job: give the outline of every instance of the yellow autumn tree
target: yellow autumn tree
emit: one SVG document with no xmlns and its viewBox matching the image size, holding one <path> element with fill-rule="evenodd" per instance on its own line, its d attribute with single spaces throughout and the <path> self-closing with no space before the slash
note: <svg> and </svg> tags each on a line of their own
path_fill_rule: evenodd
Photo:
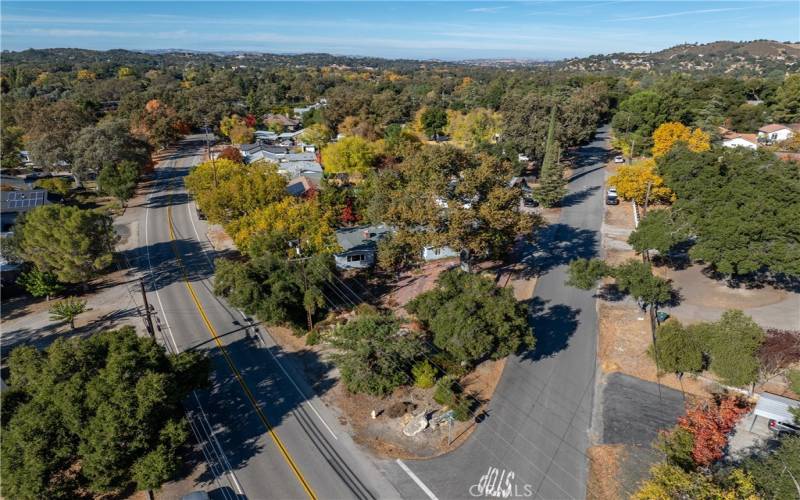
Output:
<svg viewBox="0 0 800 500">
<path fill-rule="evenodd" d="M 710 135 L 698 128 L 692 129 L 678 122 L 667 122 L 660 125 L 653 133 L 653 142 L 652 153 L 655 158 L 662 156 L 671 150 L 674 145 L 678 142 L 683 142 L 687 144 L 690 150 L 697 152 L 706 151 L 710 149 Z"/>
<path fill-rule="evenodd" d="M 247 144 L 252 143 L 254 139 L 255 129 L 247 126 L 243 123 L 234 124 L 229 131 L 228 136 L 233 144 Z"/>
<path fill-rule="evenodd" d="M 732 500 L 736 499 L 755 500 L 759 499 L 752 476 L 741 469 L 734 469 L 727 477 L 724 486 L 715 480 L 714 476 L 698 471 L 686 471 L 679 467 L 666 462 L 662 462 L 651 467 L 650 478 L 641 484 L 638 491 L 630 497 L 634 500 L 670 500 L 678 498 Z"/>
<path fill-rule="evenodd" d="M 326 145 L 322 150 L 321 156 L 324 169 L 326 173 L 345 173 L 350 175 L 354 179 L 358 179 L 366 175 L 372 168 L 377 158 L 375 147 L 372 143 L 359 136 L 349 136 L 343 138 L 336 142 Z"/>
<path fill-rule="evenodd" d="M 473 147 L 493 141 L 496 134 L 500 133 L 501 125 L 501 115 L 486 108 L 477 108 L 465 114 L 452 110 L 447 110 L 448 120 L 448 124 L 445 129 L 445 133 L 450 136 L 451 140 L 457 144 L 469 147 Z"/>
<path fill-rule="evenodd" d="M 663 179 L 655 173 L 655 159 L 646 159 L 631 165 L 625 165 L 618 167 L 616 174 L 608 178 L 608 185 L 616 188 L 619 196 L 626 200 L 635 200 L 638 204 L 643 204 L 647 195 L 647 188 L 650 183 L 650 203 L 661 202 L 667 203 L 674 200 L 674 193 L 665 185 Z"/>
<path fill-rule="evenodd" d="M 134 71 L 129 67 L 120 67 L 118 70 L 117 75 L 119 79 L 123 79 L 134 76 Z"/>
<path fill-rule="evenodd" d="M 187 190 L 193 194 L 197 203 L 211 222 L 224 224 L 230 221 L 241 217 L 282 199 L 289 195 L 286 191 L 287 180 L 277 172 L 277 165 L 265 162 L 256 162 L 248 166 L 226 159 L 218 159 L 214 162 L 205 162 L 197 166 L 186 178 Z M 216 182 L 214 172 L 216 168 Z"/>
<path fill-rule="evenodd" d="M 334 235 L 330 215 L 325 213 L 315 199 L 305 200 L 292 197 L 288 197 L 254 211 L 226 225 L 226 230 L 240 250 L 247 252 L 251 241 L 255 236 L 265 233 L 273 233 L 280 234 L 288 240 L 299 240 L 303 243 L 305 250 L 312 252 L 332 252 L 338 248 Z"/>
<path fill-rule="evenodd" d="M 77 72 L 77 80 L 82 81 L 94 81 L 96 78 L 96 74 L 93 72 L 87 69 L 82 69 Z"/>
</svg>

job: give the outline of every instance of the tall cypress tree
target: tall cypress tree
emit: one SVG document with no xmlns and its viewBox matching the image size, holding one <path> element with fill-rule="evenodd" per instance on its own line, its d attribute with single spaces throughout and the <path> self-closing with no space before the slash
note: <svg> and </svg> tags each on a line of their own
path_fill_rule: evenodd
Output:
<svg viewBox="0 0 800 500">
<path fill-rule="evenodd" d="M 537 190 L 537 198 L 542 205 L 546 207 L 551 207 L 556 205 L 563 197 L 566 193 L 566 181 L 563 175 L 563 168 L 560 164 L 560 149 L 558 144 L 555 140 L 556 114 L 557 107 L 554 103 L 552 106 L 544 157 L 540 173 L 540 184 Z"/>
</svg>

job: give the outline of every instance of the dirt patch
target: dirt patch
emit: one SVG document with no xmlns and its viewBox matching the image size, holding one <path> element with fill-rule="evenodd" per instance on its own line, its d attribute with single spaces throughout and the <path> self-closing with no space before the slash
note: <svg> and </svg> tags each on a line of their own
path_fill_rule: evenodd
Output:
<svg viewBox="0 0 800 500">
<path fill-rule="evenodd" d="M 237 249 L 232 239 L 225 231 L 221 225 L 210 225 L 207 232 L 207 236 L 214 250 L 218 252 L 222 252 Z"/>
<path fill-rule="evenodd" d="M 355 441 L 379 456 L 395 458 L 420 459 L 434 457 L 453 450 L 462 444 L 475 428 L 476 424 L 473 419 L 466 422 L 455 422 L 448 435 L 448 424 L 435 425 L 436 417 L 442 414 L 442 407 L 433 400 L 433 389 L 422 389 L 414 387 L 401 387 L 389 396 L 383 398 L 362 394 L 351 394 L 338 379 L 330 389 L 320 396 L 325 404 L 338 412 L 340 424 L 349 427 Z M 327 351 L 322 345 L 311 346 L 305 345 L 305 337 L 297 337 L 289 328 L 269 327 L 269 334 L 285 350 L 299 355 L 307 379 L 319 381 L 338 377 L 338 373 L 332 365 L 319 362 L 326 357 Z M 466 394 L 473 394 L 483 404 L 474 410 L 474 415 L 480 415 L 499 382 L 506 360 L 483 362 L 459 382 Z M 415 436 L 410 437 L 403 434 L 403 430 L 413 417 L 424 411 L 430 418 L 430 426 Z M 406 412 L 393 418 L 388 415 L 402 405 L 406 405 Z M 371 418 L 374 410 L 377 418 Z M 453 442 L 448 443 L 449 436 Z"/>
<path fill-rule="evenodd" d="M 633 208 L 632 203 L 628 201 L 620 201 L 619 205 L 606 205 L 606 209 L 604 219 L 604 223 L 610 226 L 614 226 L 622 228 L 626 228 L 630 230 L 634 230 Z"/>
<path fill-rule="evenodd" d="M 654 361 L 648 356 L 648 350 L 652 344 L 652 337 L 646 316 L 633 304 L 614 305 L 601 301 L 599 305 L 599 327 L 598 360 L 601 369 L 604 373 L 621 372 L 647 381 L 656 382 L 684 392 L 701 396 L 708 396 L 714 385 L 704 380 L 688 375 L 679 378 L 674 374 L 662 374 L 659 378 Z"/>
<path fill-rule="evenodd" d="M 351 426 L 355 441 L 366 447 L 379 456 L 394 458 L 421 459 L 434 457 L 452 451 L 465 442 L 476 426 L 475 418 L 462 422 L 455 421 L 451 430 L 445 422 L 437 422 L 437 418 L 443 413 L 443 408 L 433 400 L 433 389 L 422 389 L 414 387 L 401 387 L 385 399 L 362 394 L 350 394 L 340 382 L 322 399 L 341 410 L 340 423 Z M 502 374 L 505 360 L 484 362 L 459 382 L 465 392 L 471 394 L 484 403 L 472 413 L 477 416 L 481 415 L 484 406 L 493 393 Z M 424 411 L 429 417 L 429 427 L 414 436 L 406 436 L 402 431 L 414 417 Z M 398 417 L 390 417 L 392 410 L 404 404 L 413 410 Z M 371 417 L 373 410 L 376 414 L 376 419 Z"/>
<path fill-rule="evenodd" d="M 403 272 L 399 277 L 392 285 L 392 289 L 381 297 L 380 305 L 393 310 L 400 315 L 407 315 L 404 308 L 406 304 L 414 298 L 423 293 L 433 289 L 440 274 L 445 271 L 458 266 L 458 259 L 444 259 L 437 261 L 430 262 L 418 268 Z"/>
<path fill-rule="evenodd" d="M 40 348 L 45 348 L 57 338 L 88 335 L 94 332 L 118 328 L 124 325 L 132 325 L 141 335 L 145 332 L 138 284 L 127 270 L 115 270 L 88 284 L 89 291 L 84 293 L 79 289 L 74 289 L 50 300 L 22 297 L 3 303 L 2 310 L 3 349 L 4 355 L 17 345 L 30 345 Z M 76 328 L 72 330 L 67 322 L 51 321 L 48 309 L 56 302 L 67 296 L 75 296 L 86 301 L 86 310 L 75 319 Z"/>
<path fill-rule="evenodd" d="M 693 265 L 681 270 L 674 270 L 663 267 L 659 269 L 665 277 L 672 280 L 675 287 L 681 289 L 682 301 L 699 306 L 726 309 L 749 309 L 778 303 L 784 300 L 789 296 L 789 292 L 773 288 L 768 285 L 757 289 L 741 287 L 737 288 L 731 288 L 723 281 L 712 279 L 703 274 L 703 265 Z"/>
<path fill-rule="evenodd" d="M 587 455 L 589 459 L 589 467 L 587 487 L 587 500 L 616 500 L 623 497 L 620 479 L 621 470 L 620 465 L 625 455 L 625 445 L 598 445 L 587 448 Z"/>
</svg>

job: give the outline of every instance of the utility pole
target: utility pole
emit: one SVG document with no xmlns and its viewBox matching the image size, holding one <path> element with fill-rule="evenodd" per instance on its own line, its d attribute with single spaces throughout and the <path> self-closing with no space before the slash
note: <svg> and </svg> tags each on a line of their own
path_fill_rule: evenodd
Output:
<svg viewBox="0 0 800 500">
<path fill-rule="evenodd" d="M 217 178 L 217 171 L 214 158 L 212 154 L 211 154 L 209 138 L 208 123 L 204 122 L 205 138 L 207 154 L 212 163 L 212 167 L 214 179 L 214 185 L 216 188 L 218 183 Z"/>
<path fill-rule="evenodd" d="M 646 191 L 646 195 L 644 204 L 643 209 L 642 217 L 643 219 L 646 215 L 649 204 L 650 192 L 651 194 L 652 181 L 648 181 Z"/>
<path fill-rule="evenodd" d="M 146 327 L 149 334 L 153 339 L 155 335 L 154 332 L 150 308 L 147 298 L 144 285 L 144 280 L 140 277 L 140 287 L 143 299 L 146 317 Z"/>
<path fill-rule="evenodd" d="M 308 283 L 305 265 L 306 260 L 310 259 L 310 257 L 301 257 L 301 252 L 300 243 L 297 239 L 296 241 L 290 241 L 288 246 L 294 247 L 297 257 L 293 259 L 289 259 L 290 262 L 299 262 L 300 264 L 303 281 L 304 301 L 305 303 L 305 295 L 308 290 Z M 310 308 L 306 307 L 308 328 L 310 332 L 313 328 L 313 321 Z"/>
</svg>

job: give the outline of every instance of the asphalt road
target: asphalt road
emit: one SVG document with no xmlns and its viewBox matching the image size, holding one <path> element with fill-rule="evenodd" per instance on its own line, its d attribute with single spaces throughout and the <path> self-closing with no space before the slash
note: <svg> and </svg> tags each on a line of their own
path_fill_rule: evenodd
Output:
<svg viewBox="0 0 800 500">
<path fill-rule="evenodd" d="M 586 497 L 587 459 L 595 383 L 597 319 L 594 293 L 565 286 L 567 263 L 575 258 L 597 256 L 599 249 L 599 233 L 603 217 L 604 162 L 609 154 L 608 126 L 598 130 L 596 138 L 578 151 L 578 165 L 570 182 L 559 222 L 548 227 L 538 242 L 525 253 L 529 272 L 539 275 L 534 298 L 531 302 L 531 321 L 538 341 L 535 350 L 509 359 L 496 392 L 488 408 L 488 415 L 465 444 L 452 453 L 433 460 L 406 463 L 439 499 L 487 497 L 520 497 L 550 499 L 582 499 Z M 398 484 L 402 493 L 414 497 L 414 491 Z"/>
<path fill-rule="evenodd" d="M 194 206 L 183 189 L 183 179 L 191 166 L 201 161 L 202 136 L 193 136 L 182 142 L 174 155 L 157 168 L 140 227 L 140 246 L 127 257 L 145 278 L 149 303 L 155 308 L 160 339 L 171 351 L 206 350 L 213 360 L 213 379 L 210 389 L 198 391 L 186 403 L 193 429 L 200 439 L 204 456 L 209 466 L 205 479 L 217 485 L 211 496 L 218 498 L 282 499 L 323 498 L 327 499 L 372 498 L 397 498 L 401 495 L 379 471 L 386 463 L 378 464 L 357 448 L 335 417 L 314 394 L 301 374 L 299 361 L 277 347 L 263 327 L 252 326 L 244 316 L 212 293 L 213 252 L 205 237 L 205 224 L 197 218 Z M 328 380 L 314 381 L 314 388 L 319 394 L 332 386 Z"/>
<path fill-rule="evenodd" d="M 603 422 L 602 443 L 607 444 L 622 444 L 647 446 L 654 442 L 660 431 L 675 426 L 679 417 L 685 414 L 686 409 L 683 394 L 679 391 L 620 373 L 613 373 L 608 375 L 603 386 L 602 408 Z"/>
</svg>

